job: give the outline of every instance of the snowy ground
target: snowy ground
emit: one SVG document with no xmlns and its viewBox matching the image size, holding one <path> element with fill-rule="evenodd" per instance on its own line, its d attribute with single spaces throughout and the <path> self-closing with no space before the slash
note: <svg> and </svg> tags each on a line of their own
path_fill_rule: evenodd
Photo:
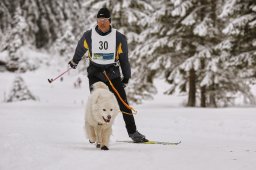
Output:
<svg viewBox="0 0 256 170">
<path fill-rule="evenodd" d="M 85 75 L 79 75 L 83 78 L 82 88 L 75 89 L 72 84 L 78 77 L 77 72 L 72 70 L 69 74 L 65 75 L 63 82 L 57 81 L 51 85 L 46 80 L 59 74 L 62 70 L 41 69 L 35 72 L 27 73 L 22 75 L 29 88 L 40 100 L 36 102 L 31 101 L 11 103 L 3 103 L 4 96 L 8 95 L 14 76 L 8 73 L 0 73 L 0 158 L 0 170 L 45 170 L 72 169 L 77 170 L 81 169 L 96 170 L 100 169 L 113 170 L 165 170 L 169 169 L 178 170 L 256 170 L 256 107 L 212 109 L 190 108 L 183 108 L 181 105 L 183 97 L 173 97 L 160 95 L 156 96 L 155 100 L 146 102 L 142 105 L 134 106 L 139 112 L 135 117 L 139 131 L 152 140 L 171 141 L 183 141 L 179 146 L 149 145 L 119 143 L 115 140 L 129 140 L 120 114 L 115 122 L 109 151 L 102 151 L 96 148 L 85 139 L 83 131 L 84 107 L 89 92 Z"/>
</svg>

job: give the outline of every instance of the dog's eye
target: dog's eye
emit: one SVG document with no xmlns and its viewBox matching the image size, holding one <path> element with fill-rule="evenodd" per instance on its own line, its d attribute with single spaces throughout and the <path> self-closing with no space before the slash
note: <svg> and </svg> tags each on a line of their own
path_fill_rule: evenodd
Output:
<svg viewBox="0 0 256 170">
<path fill-rule="evenodd" d="M 103 109 L 103 111 L 106 111 L 106 109 Z"/>
<path fill-rule="evenodd" d="M 110 109 L 110 111 L 113 111 L 113 109 Z"/>
</svg>

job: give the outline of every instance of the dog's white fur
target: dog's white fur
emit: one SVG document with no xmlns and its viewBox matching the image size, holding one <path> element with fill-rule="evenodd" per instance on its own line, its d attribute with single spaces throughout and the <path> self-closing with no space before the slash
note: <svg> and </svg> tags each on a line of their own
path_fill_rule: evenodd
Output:
<svg viewBox="0 0 256 170">
<path fill-rule="evenodd" d="M 88 99 L 86 107 L 85 120 L 85 131 L 89 140 L 92 143 L 96 142 L 96 146 L 104 147 L 108 149 L 110 136 L 112 132 L 112 126 L 113 122 L 119 111 L 119 107 L 116 98 L 112 92 L 110 92 L 108 86 L 107 86 L 102 82 L 96 82 L 93 86 L 93 90 Z"/>
</svg>

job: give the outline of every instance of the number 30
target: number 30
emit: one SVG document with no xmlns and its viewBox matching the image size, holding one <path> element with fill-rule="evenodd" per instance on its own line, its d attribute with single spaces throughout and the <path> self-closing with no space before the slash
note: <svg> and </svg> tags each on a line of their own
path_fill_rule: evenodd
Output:
<svg viewBox="0 0 256 170">
<path fill-rule="evenodd" d="M 108 48 L 108 42 L 106 41 L 102 42 L 104 41 L 99 41 L 99 46 L 100 44 L 99 49 L 102 50 L 104 48 L 106 51 Z"/>
</svg>

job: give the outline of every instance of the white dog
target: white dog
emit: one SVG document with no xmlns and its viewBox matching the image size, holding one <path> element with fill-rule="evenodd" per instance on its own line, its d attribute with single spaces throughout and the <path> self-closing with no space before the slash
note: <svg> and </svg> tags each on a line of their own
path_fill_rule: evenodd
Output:
<svg viewBox="0 0 256 170">
<path fill-rule="evenodd" d="M 112 126 L 113 122 L 119 111 L 119 107 L 116 98 L 112 92 L 110 92 L 108 86 L 107 86 L 102 82 L 98 82 L 94 84 L 93 85 L 93 90 L 88 99 L 85 116 L 85 131 L 90 142 L 91 143 L 92 143 L 96 142 L 96 146 L 97 148 L 101 148 L 103 150 L 108 150 L 110 136 L 112 132 Z"/>
</svg>

